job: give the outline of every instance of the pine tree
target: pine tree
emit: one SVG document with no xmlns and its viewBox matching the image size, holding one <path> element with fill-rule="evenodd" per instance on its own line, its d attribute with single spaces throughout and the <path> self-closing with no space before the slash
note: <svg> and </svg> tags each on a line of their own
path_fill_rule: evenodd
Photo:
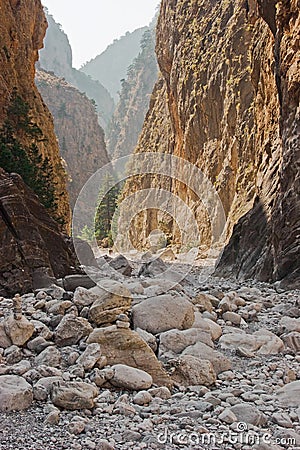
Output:
<svg viewBox="0 0 300 450">
<path fill-rule="evenodd" d="M 118 197 L 120 192 L 120 187 L 114 178 L 110 174 L 106 174 L 102 184 L 101 189 L 99 193 L 99 202 L 96 213 L 95 218 L 95 235 L 98 242 L 108 237 L 110 247 L 113 245 L 113 239 L 114 229 L 115 223 L 113 223 L 113 219 L 117 206 Z"/>
</svg>

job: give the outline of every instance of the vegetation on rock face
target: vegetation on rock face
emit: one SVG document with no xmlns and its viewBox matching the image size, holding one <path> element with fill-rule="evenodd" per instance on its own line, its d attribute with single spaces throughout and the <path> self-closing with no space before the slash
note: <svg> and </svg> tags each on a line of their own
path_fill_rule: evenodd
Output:
<svg viewBox="0 0 300 450">
<path fill-rule="evenodd" d="M 150 98 L 158 73 L 158 69 L 155 52 L 155 28 L 149 28 L 143 35 L 141 41 L 141 49 L 139 54 L 128 68 L 126 79 L 122 79 L 122 86 L 119 101 L 107 131 L 107 139 L 108 153 L 116 158 L 132 154 L 137 143 L 149 105 Z"/>
<path fill-rule="evenodd" d="M 43 158 L 39 150 L 38 144 L 44 140 L 41 129 L 32 120 L 30 114 L 30 107 L 14 89 L 10 105 L 7 110 L 7 118 L 0 132 L 0 165 L 7 173 L 18 173 L 23 179 L 26 184 L 35 192 L 42 204 L 54 214 L 57 208 L 57 202 L 55 196 L 55 184 L 53 181 L 53 168 L 48 158 Z M 28 146 L 22 145 L 20 138 L 25 136 L 32 143 Z M 61 218 L 55 217 L 61 224 L 62 222 Z"/>
</svg>

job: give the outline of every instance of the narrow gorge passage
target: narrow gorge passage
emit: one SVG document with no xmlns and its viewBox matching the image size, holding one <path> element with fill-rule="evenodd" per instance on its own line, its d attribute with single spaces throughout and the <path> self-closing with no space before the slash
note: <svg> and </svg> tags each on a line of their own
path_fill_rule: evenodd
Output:
<svg viewBox="0 0 300 450">
<path fill-rule="evenodd" d="M 299 28 L 299 0 L 160 0 L 146 0 L 113 0 L 109 2 L 66 0 L 0 0 L 0 450 L 138 450 L 142 449 L 227 450 L 300 450 L 300 263 Z"/>
</svg>

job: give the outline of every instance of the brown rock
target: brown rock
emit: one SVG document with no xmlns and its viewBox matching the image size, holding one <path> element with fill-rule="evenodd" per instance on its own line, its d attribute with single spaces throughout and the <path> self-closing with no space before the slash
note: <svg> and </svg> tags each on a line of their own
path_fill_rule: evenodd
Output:
<svg viewBox="0 0 300 450">
<path fill-rule="evenodd" d="M 0 347 L 5 349 L 11 346 L 12 345 L 12 341 L 11 340 L 7 335 L 5 331 L 4 322 L 3 320 L 0 324 Z"/>
<path fill-rule="evenodd" d="M 67 346 L 77 344 L 79 340 L 83 337 L 87 336 L 94 330 L 88 321 L 88 320 L 81 317 L 76 317 L 67 313 L 63 318 L 57 327 L 55 331 L 55 343 L 59 346 Z"/>
<path fill-rule="evenodd" d="M 174 364 L 175 368 L 174 372 L 172 372 L 172 379 L 181 386 L 202 385 L 209 386 L 215 383 L 216 379 L 216 374 L 212 364 L 210 361 L 202 359 L 189 355 L 186 355 L 172 361 L 172 364 Z"/>
<path fill-rule="evenodd" d="M 31 406 L 33 399 L 33 395 L 32 388 L 30 384 L 26 382 L 24 378 L 14 375 L 2 375 L 0 378 L 0 410 L 1 412 L 25 410 Z"/>
<path fill-rule="evenodd" d="M 98 393 L 98 389 L 93 385 L 82 382 L 57 382 L 53 384 L 51 394 L 51 399 L 54 405 L 61 408 L 65 409 L 70 410 L 90 409 L 94 407 L 94 400 Z"/>
<path fill-rule="evenodd" d="M 107 358 L 107 362 L 109 365 L 120 364 L 128 365 L 143 370 L 151 375 L 154 383 L 163 386 L 172 386 L 172 381 L 164 370 L 151 349 L 137 333 L 129 329 L 122 329 L 115 326 L 95 329 L 90 335 L 87 341 L 89 343 L 95 342 L 100 344 L 103 353 Z"/>
<path fill-rule="evenodd" d="M 128 289 L 123 286 L 119 283 L 112 280 L 103 280 L 101 283 L 101 288 L 99 285 L 94 288 L 90 289 L 92 295 L 96 294 L 97 299 L 90 308 L 89 313 L 89 321 L 99 325 L 116 321 L 118 315 L 127 312 L 131 305 L 131 295 Z"/>
<path fill-rule="evenodd" d="M 22 346 L 30 339 L 33 334 L 35 330 L 34 326 L 25 316 L 21 316 L 20 320 L 15 319 L 11 314 L 4 322 L 4 328 L 7 335 L 11 340 L 14 345 Z"/>
<path fill-rule="evenodd" d="M 203 343 L 199 342 L 195 344 L 188 347 L 184 350 L 183 355 L 191 355 L 196 357 L 202 360 L 207 360 L 211 362 L 216 373 L 217 374 L 231 369 L 231 362 L 226 356 Z"/>
<path fill-rule="evenodd" d="M 298 111 L 299 89 L 299 47 L 298 43 L 299 9 L 297 0 L 288 2 L 250 1 L 207 2 L 200 0 L 188 3 L 163 0 L 158 21 L 156 50 L 160 74 L 152 94 L 149 111 L 135 152 L 141 154 L 147 163 L 147 152 L 181 157 L 196 165 L 212 182 L 220 197 L 226 214 L 228 226 L 227 233 L 232 236 L 218 266 L 218 273 L 222 275 L 237 275 L 241 278 L 258 278 L 264 281 L 282 280 L 281 285 L 299 285 L 300 270 L 299 247 L 300 243 L 299 226 L 300 199 L 298 193 L 299 167 L 299 122 Z M 167 189 L 180 198 L 193 210 L 200 230 L 201 242 L 209 247 L 211 242 L 210 221 L 197 194 L 196 178 L 185 174 L 180 164 L 171 182 L 151 174 L 150 168 L 144 175 L 128 180 L 124 191 L 124 195 L 146 188 Z M 149 231 L 156 229 L 162 221 L 175 243 L 181 244 L 181 232 L 175 220 L 171 220 L 161 211 L 146 208 L 133 219 L 132 238 L 134 244 L 141 247 L 146 244 Z"/>
</svg>

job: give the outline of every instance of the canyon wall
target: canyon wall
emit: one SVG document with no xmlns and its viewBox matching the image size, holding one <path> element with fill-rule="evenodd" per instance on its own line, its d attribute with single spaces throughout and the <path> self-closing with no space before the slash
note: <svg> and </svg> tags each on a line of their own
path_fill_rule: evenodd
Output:
<svg viewBox="0 0 300 450">
<path fill-rule="evenodd" d="M 139 54 L 128 68 L 126 80 L 123 80 L 119 100 L 106 133 L 107 137 L 107 144 L 108 152 L 113 158 L 117 158 L 128 155 L 133 153 L 137 143 L 149 105 L 151 94 L 158 75 L 158 70 L 155 52 L 155 29 L 153 23 L 153 28 L 149 28 L 143 35 L 141 43 L 141 49 Z"/>
<path fill-rule="evenodd" d="M 104 140 L 104 133 L 98 122 L 97 114 L 93 103 L 83 94 L 64 80 L 48 73 L 44 71 L 37 71 L 36 80 L 37 86 L 54 118 L 55 131 L 58 138 L 61 154 L 66 163 L 66 170 L 69 177 L 67 185 L 70 197 L 71 207 L 73 208 L 81 189 L 89 178 L 99 168 L 108 163 L 108 157 L 106 151 L 106 146 Z"/>
<path fill-rule="evenodd" d="M 0 129 L 4 124 L 7 118 L 7 111 L 15 94 L 30 106 L 30 121 L 40 129 L 43 137 L 37 143 L 39 152 L 42 158 L 48 158 L 53 170 L 52 176 L 49 182 L 54 188 L 57 207 L 53 213 L 64 225 L 65 230 L 69 230 L 70 224 L 70 215 L 69 200 L 66 188 L 66 175 L 62 163 L 54 130 L 52 116 L 43 101 L 34 83 L 35 69 L 35 64 L 38 58 L 38 51 L 42 46 L 47 25 L 41 4 L 39 0 L 29 0 L 25 3 L 17 0 L 0 0 L 1 29 L 0 44 L 0 63 L 1 67 L 0 86 Z M 28 148 L 37 141 L 21 130 L 17 137 L 21 144 Z"/>
<path fill-rule="evenodd" d="M 18 292 L 24 293 L 53 282 L 55 278 L 78 272 L 78 262 L 69 238 L 61 230 L 69 231 L 70 227 L 70 215 L 69 198 L 66 187 L 66 176 L 59 150 L 52 117 L 34 83 L 35 71 L 35 63 L 38 58 L 38 51 L 42 46 L 47 23 L 39 0 L 29 0 L 25 2 L 14 0 L 0 0 L 0 61 L 1 67 L 0 88 L 0 155 L 2 166 L 0 170 L 0 296 L 12 296 Z M 53 191 L 56 207 L 46 209 L 41 202 L 50 199 Z M 30 174 L 36 175 L 35 191 L 29 188 L 24 181 L 32 182 Z M 15 172 L 17 167 L 23 178 Z M 43 173 L 42 168 L 48 170 Z"/>
<path fill-rule="evenodd" d="M 213 184 L 221 199 L 227 219 L 227 239 L 229 243 L 219 264 L 218 274 L 236 275 L 241 278 L 254 277 L 267 281 L 281 280 L 289 276 L 295 280 L 299 274 L 299 39 L 297 33 L 299 26 L 299 1 L 229 0 L 224 1 L 182 0 L 163 0 L 158 21 L 156 51 L 161 74 L 153 92 L 150 106 L 136 150 L 140 153 L 159 152 L 181 157 L 196 165 Z M 210 226 L 201 202 L 189 188 L 175 179 L 168 182 L 149 175 L 130 178 L 125 188 L 124 195 L 146 187 L 166 188 L 182 199 L 194 213 L 200 229 L 201 245 L 209 244 Z M 134 226 L 137 238 L 132 237 L 136 244 L 146 242 L 147 234 L 160 223 L 159 215 L 152 209 L 135 219 Z M 180 240 L 174 219 L 166 223 L 174 243 Z"/>
</svg>

